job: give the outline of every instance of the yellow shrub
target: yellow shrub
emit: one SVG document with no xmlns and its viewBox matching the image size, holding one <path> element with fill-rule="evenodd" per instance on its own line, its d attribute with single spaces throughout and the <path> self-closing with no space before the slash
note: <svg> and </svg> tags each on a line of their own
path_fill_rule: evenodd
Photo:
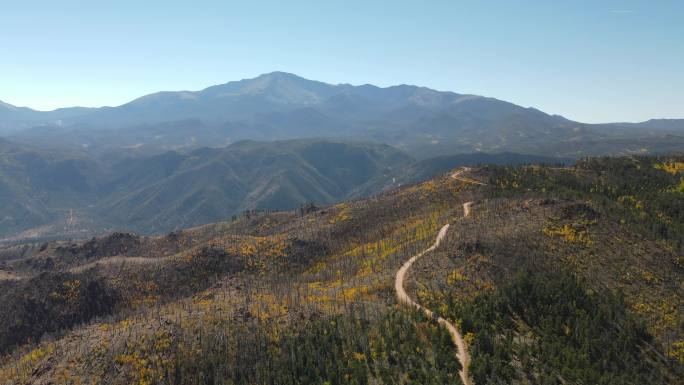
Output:
<svg viewBox="0 0 684 385">
<path fill-rule="evenodd" d="M 464 339 L 466 346 L 472 346 L 475 339 L 475 335 L 471 332 L 469 332 L 465 334 Z"/>
<path fill-rule="evenodd" d="M 668 356 L 676 360 L 681 364 L 684 364 L 684 341 L 675 341 L 671 346 L 668 352 Z"/>
<path fill-rule="evenodd" d="M 592 240 L 587 230 L 581 226 L 573 226 L 566 224 L 561 227 L 546 227 L 541 230 L 546 235 L 550 237 L 562 237 L 566 241 L 572 243 L 577 243 L 585 245 L 592 245 Z"/>
<path fill-rule="evenodd" d="M 329 224 L 334 224 L 340 222 L 345 221 L 351 218 L 350 214 L 349 213 L 349 207 L 344 204 L 341 204 L 342 209 L 340 211 L 337 215 L 333 217 L 329 220 Z"/>
<path fill-rule="evenodd" d="M 684 162 L 680 162 L 675 161 L 671 162 L 665 162 L 657 164 L 655 164 L 655 168 L 660 169 L 674 175 L 675 174 L 679 172 L 684 172 Z"/>
<path fill-rule="evenodd" d="M 467 281 L 467 277 L 462 274 L 459 270 L 455 270 L 447 277 L 447 282 L 449 285 L 453 285 L 459 282 Z"/>
<path fill-rule="evenodd" d="M 44 358 L 47 355 L 53 352 L 55 345 L 49 344 L 45 346 L 38 347 L 21 357 L 20 362 L 23 365 L 32 364 L 37 362 Z"/>
</svg>

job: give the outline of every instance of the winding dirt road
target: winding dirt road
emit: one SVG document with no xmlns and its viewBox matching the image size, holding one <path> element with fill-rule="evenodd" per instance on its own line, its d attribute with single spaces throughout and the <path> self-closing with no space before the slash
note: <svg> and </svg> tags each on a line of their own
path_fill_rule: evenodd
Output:
<svg viewBox="0 0 684 385">
<path fill-rule="evenodd" d="M 413 307 L 421 311 L 429 318 L 435 319 L 434 313 L 430 310 L 420 305 L 409 297 L 404 288 L 404 281 L 408 271 L 414 262 L 426 254 L 436 249 L 445 237 L 450 225 L 446 224 L 438 232 L 435 242 L 427 249 L 412 257 L 403 264 L 396 274 L 395 281 L 395 289 L 398 300 L 401 304 Z M 462 368 L 458 373 L 464 385 L 474 385 L 469 375 L 470 356 L 469 356 L 466 345 L 458 329 L 452 323 L 441 317 L 436 318 L 438 323 L 447 329 L 452 339 L 458 350 L 456 356 L 460 363 Z M 460 175 L 469 169 L 465 168 L 451 174 L 452 178 L 466 182 L 480 184 L 485 184 L 468 178 L 461 178 Z M 471 207 L 474 202 L 465 202 L 463 206 L 464 217 L 469 216 Z"/>
<path fill-rule="evenodd" d="M 471 168 L 467 167 L 463 167 L 450 175 L 451 178 L 457 180 L 464 182 L 469 183 L 480 185 L 486 185 L 486 183 L 481 182 L 474 179 L 463 177 L 460 175 L 464 173 L 471 170 Z"/>
</svg>

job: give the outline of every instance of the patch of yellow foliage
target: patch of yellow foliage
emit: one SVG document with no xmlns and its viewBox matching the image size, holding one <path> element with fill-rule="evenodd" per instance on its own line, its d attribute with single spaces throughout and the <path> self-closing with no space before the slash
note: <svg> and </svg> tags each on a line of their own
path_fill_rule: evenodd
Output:
<svg viewBox="0 0 684 385">
<path fill-rule="evenodd" d="M 567 242 L 572 243 L 576 243 L 581 244 L 587 246 L 592 244 L 593 242 L 587 230 L 584 226 L 573 226 L 565 224 L 561 227 L 546 227 L 541 230 L 546 235 L 550 237 L 561 237 Z"/>
<path fill-rule="evenodd" d="M 684 178 L 682 178 L 677 186 L 673 187 L 672 190 L 672 191 L 682 193 L 684 193 Z"/>
<path fill-rule="evenodd" d="M 659 163 L 654 165 L 655 168 L 660 169 L 664 171 L 673 175 L 680 173 L 684 173 L 684 162 L 672 161 L 667 162 Z M 670 191 L 684 193 L 684 178 L 681 178 L 678 185 L 671 188 Z"/>
<path fill-rule="evenodd" d="M 165 379 L 165 374 L 173 372 L 174 363 L 166 353 L 170 348 L 172 344 L 172 337 L 169 331 L 161 330 L 151 336 L 151 341 L 147 341 L 147 336 L 143 335 L 139 340 L 133 342 L 127 343 L 127 352 L 116 356 L 114 360 L 115 364 L 122 368 L 129 378 L 129 383 L 140 385 L 150 385 L 156 383 L 163 383 Z"/>
<path fill-rule="evenodd" d="M 449 285 L 453 285 L 457 283 L 462 282 L 467 280 L 467 277 L 462 273 L 462 269 L 458 269 L 451 272 L 451 273 L 447 278 L 447 282 Z"/>
<path fill-rule="evenodd" d="M 637 200 L 634 196 L 630 195 L 626 195 L 618 197 L 617 201 L 621 204 L 626 206 L 631 207 L 637 210 L 643 210 L 644 206 L 644 205 L 643 201 Z"/>
<path fill-rule="evenodd" d="M 349 209 L 348 205 L 344 204 L 341 204 L 337 206 L 342 208 L 341 209 L 337 214 L 337 215 L 329 219 L 328 223 L 332 225 L 333 224 L 344 221 L 349 220 L 351 217 L 349 213 Z"/>
<path fill-rule="evenodd" d="M 19 361 L 23 364 L 30 364 L 35 363 L 39 361 L 49 354 L 53 352 L 54 348 L 54 344 L 47 344 L 49 345 L 39 347 L 34 349 L 30 352 L 23 356 Z"/>
<path fill-rule="evenodd" d="M 54 344 L 48 343 L 34 349 L 20 357 L 16 365 L 11 365 L 6 367 L 0 368 L 0 380 L 8 382 L 5 383 L 24 383 L 24 381 L 30 378 L 36 366 L 40 364 L 43 359 L 54 351 Z"/>
<path fill-rule="evenodd" d="M 660 169 L 671 174 L 676 174 L 680 172 L 684 172 L 684 162 L 681 162 L 673 161 L 671 162 L 666 162 L 655 164 L 654 168 Z"/>
<path fill-rule="evenodd" d="M 669 357 L 674 359 L 680 363 L 680 364 L 684 364 L 684 341 L 675 341 L 671 346 L 668 352 Z"/>
<path fill-rule="evenodd" d="M 469 347 L 473 345 L 475 339 L 475 335 L 471 332 L 467 332 L 464 337 L 464 341 L 467 347 L 468 345 Z"/>
<path fill-rule="evenodd" d="M 369 289 L 365 286 L 362 286 L 358 287 L 352 287 L 344 290 L 343 293 L 343 298 L 346 300 L 353 300 L 361 296 L 362 295 L 367 294 Z"/>
<path fill-rule="evenodd" d="M 273 294 L 267 293 L 257 293 L 252 299 L 250 303 L 250 312 L 255 315 L 261 320 L 265 320 L 283 317 L 288 314 L 288 308 L 277 298 Z"/>
</svg>

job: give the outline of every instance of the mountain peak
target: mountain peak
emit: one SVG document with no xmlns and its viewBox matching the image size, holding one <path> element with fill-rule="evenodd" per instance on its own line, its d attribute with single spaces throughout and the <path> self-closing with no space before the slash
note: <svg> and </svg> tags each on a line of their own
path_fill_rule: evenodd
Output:
<svg viewBox="0 0 684 385">
<path fill-rule="evenodd" d="M 334 87 L 333 85 L 317 81 L 304 78 L 295 74 L 279 71 L 272 72 L 263 74 L 251 79 L 246 79 L 242 81 L 248 85 L 255 85 L 258 87 L 268 87 L 272 86 L 285 87 L 309 88 L 314 87 L 319 88 L 323 86 L 327 88 Z"/>
<path fill-rule="evenodd" d="M 282 79 L 295 80 L 307 80 L 295 74 L 281 71 L 272 71 L 274 72 L 266 73 L 262 74 L 250 80 L 264 79 L 277 80 Z"/>
<path fill-rule="evenodd" d="M 283 72 L 278 71 L 274 72 L 263 74 L 251 79 L 246 79 L 241 82 L 246 84 L 248 88 L 253 86 L 257 88 L 269 87 L 275 84 L 304 84 L 309 82 L 313 83 L 313 81 L 308 80 L 298 76 L 294 74 Z"/>
<path fill-rule="evenodd" d="M 218 86 L 210 87 L 202 91 L 203 95 L 224 96 L 254 96 L 258 95 L 266 98 L 270 101 L 279 104 L 305 104 L 318 103 L 332 95 L 336 86 L 316 81 L 306 79 L 294 74 L 280 71 L 266 73 L 250 79 L 244 79 L 240 81 L 227 83 Z"/>
</svg>

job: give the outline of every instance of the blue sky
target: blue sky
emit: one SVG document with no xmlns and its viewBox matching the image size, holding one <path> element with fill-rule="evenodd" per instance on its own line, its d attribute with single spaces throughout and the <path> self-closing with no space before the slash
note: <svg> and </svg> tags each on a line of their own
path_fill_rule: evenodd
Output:
<svg viewBox="0 0 684 385">
<path fill-rule="evenodd" d="M 78 105 L 87 106 L 118 105 L 145 94 L 161 90 L 197 90 L 209 86 L 277 70 L 291 72 L 307 78 L 334 83 L 392 85 L 404 83 L 422 85 L 437 89 L 490 96 L 586 122 L 637 121 L 653 118 L 684 118 L 684 1 L 598 1 L 473 1 L 367 1 L 200 1 L 23 1 L 4 2 L 0 8 L 0 101 L 41 109 Z"/>
</svg>

